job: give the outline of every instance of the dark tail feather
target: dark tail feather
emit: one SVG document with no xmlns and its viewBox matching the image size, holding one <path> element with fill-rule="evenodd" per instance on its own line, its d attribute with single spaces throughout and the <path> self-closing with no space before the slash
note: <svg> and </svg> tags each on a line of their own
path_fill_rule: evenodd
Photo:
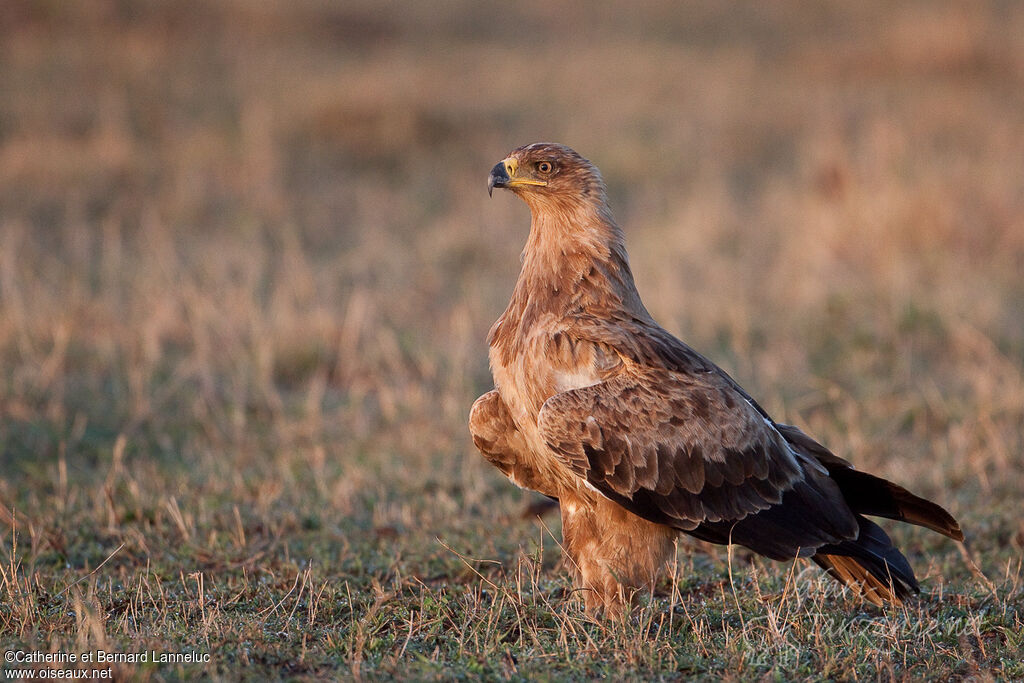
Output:
<svg viewBox="0 0 1024 683">
<path fill-rule="evenodd" d="M 914 495 L 902 487 L 878 477 L 846 467 L 828 467 L 830 463 L 823 463 L 829 468 L 831 476 L 839 486 L 847 503 L 854 512 L 867 515 L 884 517 L 925 527 L 957 541 L 963 541 L 964 537 L 959 524 L 947 511 L 937 504 Z"/>
<path fill-rule="evenodd" d="M 820 547 L 812 559 L 841 582 L 860 592 L 866 599 L 877 605 L 887 601 L 898 604 L 920 589 L 908 561 L 879 526 L 866 519 L 863 515 L 877 516 L 922 526 L 960 542 L 965 540 L 959 523 L 942 507 L 882 478 L 852 469 L 837 458 L 838 463 L 818 458 L 828 469 L 831 477 L 839 487 L 847 504 L 857 515 L 860 532 L 856 539 Z"/>
<path fill-rule="evenodd" d="M 872 603 L 880 606 L 886 601 L 898 604 L 905 598 L 919 591 L 919 585 L 907 560 L 880 527 L 861 515 L 857 515 L 860 532 L 857 539 L 821 546 L 811 559 L 842 583 L 850 587 Z"/>
<path fill-rule="evenodd" d="M 877 516 L 922 526 L 962 543 L 964 539 L 959 523 L 941 506 L 913 494 L 901 487 L 877 476 L 855 470 L 848 462 L 837 456 L 795 427 L 788 425 L 776 425 L 792 446 L 804 454 L 815 459 L 828 470 L 829 476 L 838 487 L 847 505 L 856 515 L 860 531 L 856 539 L 820 546 L 812 559 L 843 584 L 849 586 L 877 605 L 887 601 L 896 603 L 920 590 L 913 571 L 906 559 L 880 527 L 866 519 L 863 515 Z"/>
</svg>

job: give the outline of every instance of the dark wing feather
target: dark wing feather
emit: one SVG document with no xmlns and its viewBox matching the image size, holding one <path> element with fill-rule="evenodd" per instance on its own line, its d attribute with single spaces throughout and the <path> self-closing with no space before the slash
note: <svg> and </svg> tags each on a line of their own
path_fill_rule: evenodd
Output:
<svg viewBox="0 0 1024 683">
<path fill-rule="evenodd" d="M 642 378 L 624 374 L 598 384 L 557 394 L 546 401 L 537 420 L 543 438 L 566 464 L 598 490 L 642 518 L 690 531 L 702 523 L 735 521 L 779 503 L 784 493 L 805 478 L 804 466 L 777 431 L 717 373 L 704 373 L 698 376 L 661 371 Z"/>
<path fill-rule="evenodd" d="M 703 540 L 720 544 L 734 543 L 742 545 L 775 560 L 786 561 L 798 556 L 809 557 L 821 546 L 855 538 L 858 532 L 858 523 L 855 516 L 844 502 L 841 491 L 829 477 L 815 469 L 809 468 L 804 479 L 795 483 L 793 487 L 784 493 L 780 504 L 748 516 L 736 522 L 711 520 L 703 523 L 689 533 Z"/>
</svg>

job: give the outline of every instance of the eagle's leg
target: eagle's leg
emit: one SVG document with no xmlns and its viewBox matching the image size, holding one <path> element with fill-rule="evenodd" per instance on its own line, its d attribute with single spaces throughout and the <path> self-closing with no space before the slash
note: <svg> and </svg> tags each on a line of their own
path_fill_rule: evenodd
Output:
<svg viewBox="0 0 1024 683">
<path fill-rule="evenodd" d="M 471 409 L 469 421 L 470 430 L 475 445 L 489 462 L 497 468 L 519 487 L 533 490 L 552 497 L 557 497 L 550 481 L 543 477 L 531 464 L 530 451 L 521 432 L 517 428 L 506 405 L 497 390 L 492 390 L 478 398 Z"/>
<path fill-rule="evenodd" d="M 587 498 L 564 495 L 560 500 L 563 525 L 562 530 L 565 551 L 571 568 L 575 573 L 582 591 L 586 613 L 592 617 L 602 612 L 606 617 L 616 619 L 626 614 L 633 594 L 639 589 L 652 590 L 660 572 L 673 553 L 676 531 L 668 527 L 650 522 L 634 515 L 615 503 L 601 496 Z"/>
</svg>

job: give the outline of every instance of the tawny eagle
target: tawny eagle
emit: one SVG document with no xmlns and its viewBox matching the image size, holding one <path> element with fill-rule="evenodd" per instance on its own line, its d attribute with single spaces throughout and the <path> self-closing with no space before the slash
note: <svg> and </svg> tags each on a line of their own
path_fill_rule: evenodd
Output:
<svg viewBox="0 0 1024 683">
<path fill-rule="evenodd" d="M 469 422 L 474 443 L 487 459 L 516 484 L 556 499 L 561 509 L 563 545 L 582 591 L 587 613 L 620 614 L 634 588 L 651 586 L 673 552 L 675 539 L 680 532 L 717 544 L 736 543 L 777 561 L 808 557 L 873 603 L 897 602 L 919 588 L 912 567 L 883 530 L 865 516 L 879 516 L 920 525 L 959 541 L 964 539 L 958 522 L 939 506 L 881 478 L 861 472 L 794 426 L 778 423 L 724 371 L 659 326 L 645 308 L 635 286 L 621 232 L 608 208 L 605 185 L 596 167 L 567 146 L 537 142 L 517 149 L 491 169 L 487 189 L 507 188 L 530 206 L 532 221 L 519 276 L 508 307 L 493 326 L 488 338 L 495 389 L 481 396 L 472 407 Z"/>
</svg>

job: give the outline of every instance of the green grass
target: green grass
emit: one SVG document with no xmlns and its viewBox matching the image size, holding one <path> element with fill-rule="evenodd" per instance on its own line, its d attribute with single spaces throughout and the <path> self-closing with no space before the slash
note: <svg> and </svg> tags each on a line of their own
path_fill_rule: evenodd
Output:
<svg viewBox="0 0 1024 683">
<path fill-rule="evenodd" d="M 377 3 L 209 2 L 186 10 L 171 2 L 13 2 L 0 9 L 0 481 L 0 650 L 30 652 L 209 653 L 209 663 L 113 663 L 116 676 L 134 679 L 575 679 L 1022 678 L 1024 426 L 1024 208 L 1019 169 L 1024 153 L 1024 14 L 1014 5 L 781 3 L 746 5 L 613 4 L 585 11 L 453 1 L 434 6 L 380 7 Z M 643 294 L 654 317 L 726 368 L 779 420 L 799 424 L 841 456 L 943 504 L 960 519 L 991 587 L 974 576 L 952 543 L 920 529 L 888 527 L 915 567 L 926 592 L 900 609 L 878 610 L 838 591 L 815 567 L 767 562 L 745 552 L 684 542 L 668 577 L 625 624 L 589 622 L 560 562 L 558 515 L 532 515 L 537 498 L 512 487 L 475 453 L 465 425 L 470 404 L 490 386 L 484 339 L 511 291 L 529 219 L 524 206 L 484 192 L 487 170 L 510 149 L 541 138 L 567 142 L 602 167 Z"/>
</svg>

